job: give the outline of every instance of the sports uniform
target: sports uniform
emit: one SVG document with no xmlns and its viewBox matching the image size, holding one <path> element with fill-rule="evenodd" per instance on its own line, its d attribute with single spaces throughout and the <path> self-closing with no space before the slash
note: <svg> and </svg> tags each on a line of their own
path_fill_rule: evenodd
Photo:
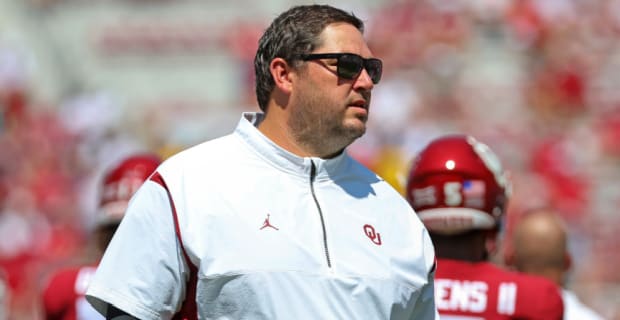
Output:
<svg viewBox="0 0 620 320">
<path fill-rule="evenodd" d="M 137 154 L 126 158 L 106 172 L 101 188 L 99 210 L 97 217 L 97 226 L 98 232 L 113 232 L 113 228 L 121 221 L 130 198 L 137 189 L 150 175 L 161 161 L 157 157 L 147 154 Z M 84 296 L 89 283 L 96 270 L 96 264 L 82 265 L 63 268 L 53 273 L 47 281 L 42 295 L 43 313 L 46 320 L 86 320 L 105 319 L 86 300 Z"/>
<path fill-rule="evenodd" d="M 472 263 L 468 262 L 448 259 L 438 259 L 438 263 L 435 281 L 435 290 L 436 304 L 442 319 L 450 319 L 455 316 L 460 316 L 460 320 L 473 319 L 538 319 L 542 320 L 551 319 L 562 319 L 563 302 L 559 299 L 557 286 L 545 278 L 508 271 L 487 262 Z"/>
<path fill-rule="evenodd" d="M 64 320 L 70 320 L 103 319 L 103 317 L 90 306 L 84 297 L 88 283 L 95 271 L 96 266 L 79 266 L 65 269 L 57 272 L 50 280 L 43 296 L 45 318 L 49 320 L 53 319 Z"/>
<path fill-rule="evenodd" d="M 255 127 L 264 115 L 260 113 L 244 113 L 234 133 L 190 148 L 168 159 L 157 169 L 157 173 L 137 192 L 116 235 L 105 254 L 87 294 L 89 301 L 102 313 L 109 303 L 140 319 L 335 319 L 434 319 L 433 282 L 434 251 L 428 234 L 407 203 L 391 186 L 348 156 L 345 152 L 331 159 L 303 158 L 286 151 L 268 139 Z"/>
<path fill-rule="evenodd" d="M 419 153 L 411 167 L 407 185 L 407 199 L 428 229 L 435 243 L 438 257 L 435 281 L 435 297 L 437 307 L 442 319 L 472 320 L 477 319 L 552 319 L 561 320 L 563 315 L 563 306 L 559 289 L 554 283 L 544 278 L 504 270 L 488 262 L 488 255 L 495 244 L 495 238 L 503 220 L 506 202 L 510 191 L 508 182 L 498 158 L 488 147 L 469 136 L 459 135 L 449 135 L 434 140 Z M 464 253 L 451 250 L 456 246 L 462 246 L 461 239 L 468 239 L 466 251 L 481 252 L 466 257 Z"/>
</svg>

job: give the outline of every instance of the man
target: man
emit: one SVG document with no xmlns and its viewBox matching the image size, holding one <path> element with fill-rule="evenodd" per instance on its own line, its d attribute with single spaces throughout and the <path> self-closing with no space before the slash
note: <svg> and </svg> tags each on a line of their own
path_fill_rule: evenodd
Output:
<svg viewBox="0 0 620 320">
<path fill-rule="evenodd" d="M 537 208 L 526 212 L 522 218 L 516 224 L 513 233 L 512 249 L 506 253 L 506 263 L 514 267 L 521 272 L 538 275 L 548 278 L 559 286 L 564 288 L 562 294 L 565 310 L 565 320 L 587 320 L 591 319 L 602 320 L 602 317 L 582 303 L 575 294 L 566 288 L 567 275 L 571 267 L 572 259 L 567 247 L 567 234 L 565 225 L 556 212 L 548 208 Z"/>
<path fill-rule="evenodd" d="M 95 237 L 97 241 L 98 257 L 102 254 L 123 217 L 129 201 L 132 195 L 138 188 L 154 171 L 160 163 L 159 157 L 148 154 L 136 154 L 125 158 L 107 170 L 103 178 L 100 189 L 100 200 L 96 223 Z M 52 274 L 43 292 L 43 311 L 45 319 L 52 320 L 79 320 L 104 319 L 85 300 L 84 295 L 89 282 L 96 269 L 96 262 L 88 265 L 84 265 L 62 269 Z"/>
<path fill-rule="evenodd" d="M 489 262 L 489 256 L 495 251 L 508 197 L 509 184 L 497 156 L 484 144 L 470 136 L 462 135 L 447 135 L 431 141 L 418 155 L 411 167 L 407 183 L 407 198 L 429 231 L 436 250 L 438 260 L 435 281 L 436 304 L 442 319 L 534 319 L 557 320 L 562 319 L 563 308 L 559 290 L 553 283 L 543 278 L 503 270 Z"/>
<path fill-rule="evenodd" d="M 255 59 L 256 91 L 261 113 L 244 113 L 234 133 L 182 151 L 164 162 L 136 194 L 87 292 L 88 300 L 109 319 L 432 319 L 436 316 L 433 294 L 434 251 L 430 237 L 406 201 L 387 183 L 347 155 L 345 148 L 365 132 L 372 89 L 381 79 L 382 63 L 373 56 L 363 37 L 363 22 L 353 15 L 327 5 L 295 6 L 277 17 L 261 37 Z"/>
</svg>

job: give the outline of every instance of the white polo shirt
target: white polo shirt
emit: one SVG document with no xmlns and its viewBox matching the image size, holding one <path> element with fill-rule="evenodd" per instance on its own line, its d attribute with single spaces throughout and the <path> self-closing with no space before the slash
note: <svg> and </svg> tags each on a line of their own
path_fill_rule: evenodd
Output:
<svg viewBox="0 0 620 320">
<path fill-rule="evenodd" d="M 134 196 L 125 217 L 103 258 L 86 296 L 98 311 L 105 312 L 107 302 L 141 319 L 170 319 L 181 314 L 200 319 L 434 319 L 436 315 L 433 294 L 434 249 L 425 229 L 405 199 L 387 183 L 344 153 L 332 159 L 302 158 L 290 153 L 271 142 L 254 127 L 263 118 L 261 113 L 244 113 L 234 133 L 190 148 L 166 160 Z"/>
</svg>

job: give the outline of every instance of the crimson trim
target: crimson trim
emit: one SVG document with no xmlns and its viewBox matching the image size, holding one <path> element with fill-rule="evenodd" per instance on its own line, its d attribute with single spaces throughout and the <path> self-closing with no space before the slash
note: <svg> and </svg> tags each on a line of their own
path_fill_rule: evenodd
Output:
<svg viewBox="0 0 620 320">
<path fill-rule="evenodd" d="M 158 172 L 154 172 L 149 179 L 150 180 L 160 185 L 165 189 L 168 196 L 172 213 L 175 229 L 175 234 L 180 244 L 183 254 L 183 255 L 190 270 L 190 276 L 187 283 L 186 296 L 180 310 L 176 313 L 172 319 L 181 320 L 193 320 L 197 319 L 196 291 L 197 281 L 197 268 L 189 258 L 182 240 L 176 207 L 170 192 L 162 176 Z"/>
</svg>

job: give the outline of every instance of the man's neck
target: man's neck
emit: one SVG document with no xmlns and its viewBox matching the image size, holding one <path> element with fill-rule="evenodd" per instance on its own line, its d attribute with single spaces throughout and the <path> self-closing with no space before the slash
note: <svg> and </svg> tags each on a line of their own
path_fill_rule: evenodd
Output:
<svg viewBox="0 0 620 320">
<path fill-rule="evenodd" d="M 449 259 L 472 262 L 480 262 L 488 260 L 488 255 L 484 243 L 484 234 L 481 232 L 474 232 L 476 231 L 463 234 L 446 236 L 442 235 L 430 234 L 435 247 L 437 257 L 440 258 Z"/>
<path fill-rule="evenodd" d="M 301 146 L 289 132 L 286 126 L 286 122 L 282 120 L 267 116 L 258 124 L 258 130 L 270 140 L 282 148 L 300 157 L 309 157 L 316 156 Z"/>
</svg>

